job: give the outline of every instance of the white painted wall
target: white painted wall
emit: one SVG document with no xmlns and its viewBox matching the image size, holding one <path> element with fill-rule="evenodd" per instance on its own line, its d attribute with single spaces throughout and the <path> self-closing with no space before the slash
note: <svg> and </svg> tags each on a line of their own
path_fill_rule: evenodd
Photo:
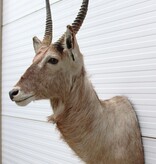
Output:
<svg viewBox="0 0 156 164">
<path fill-rule="evenodd" d="M 123 95 L 128 96 L 133 103 L 138 116 L 142 132 L 146 159 L 146 164 L 156 164 L 156 0 L 95 0 L 97 1 L 90 0 L 88 15 L 82 28 L 77 37 L 82 53 L 83 51 L 86 67 L 91 79 L 100 98 L 104 99 L 109 98 L 115 95 Z M 60 138 L 59 134 L 53 125 L 46 122 L 46 117 L 51 114 L 51 109 L 48 101 L 37 101 L 23 108 L 17 106 L 9 100 L 8 92 L 31 63 L 34 55 L 31 38 L 35 35 L 42 39 L 44 33 L 45 15 L 44 0 L 33 1 L 31 0 L 24 0 L 20 1 L 14 0 L 3 0 L 4 5 L 3 8 L 4 13 L 3 20 L 3 61 L 2 70 L 2 92 L 3 98 L 2 102 L 3 108 L 2 113 L 3 127 L 2 131 L 3 157 L 3 164 L 57 164 L 78 164 L 82 163 L 73 153 Z M 75 17 L 81 4 L 81 0 L 76 0 L 72 1 L 66 0 L 52 0 L 52 9 L 54 25 L 54 40 L 57 40 L 61 34 L 65 31 L 67 24 L 70 24 Z"/>
</svg>

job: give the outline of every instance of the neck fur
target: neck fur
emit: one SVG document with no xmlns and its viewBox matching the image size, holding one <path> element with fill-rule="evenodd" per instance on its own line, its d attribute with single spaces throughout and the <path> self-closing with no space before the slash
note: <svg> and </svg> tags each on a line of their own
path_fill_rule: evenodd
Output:
<svg viewBox="0 0 156 164">
<path fill-rule="evenodd" d="M 87 77 L 86 73 L 84 69 L 83 68 L 81 72 L 79 75 L 72 77 L 72 80 L 70 89 L 66 90 L 66 89 L 64 90 L 65 92 L 60 91 L 61 94 L 62 95 L 57 98 L 54 98 L 50 100 L 54 113 L 56 120 L 56 122 L 65 121 L 65 119 L 70 118 L 70 112 L 73 116 L 73 113 L 81 112 L 82 113 L 83 111 L 83 116 L 85 111 L 88 113 L 88 112 L 92 112 L 95 107 L 97 108 L 99 103 L 99 105 L 101 104 L 99 99 L 91 83 Z M 85 117 L 86 119 L 86 116 Z"/>
<path fill-rule="evenodd" d="M 88 79 L 86 75 L 85 71 L 82 71 L 80 75 L 73 78 L 73 80 L 70 92 L 67 96 L 66 94 L 66 99 L 51 99 L 51 103 L 54 111 L 54 114 L 50 119 L 56 122 L 57 126 L 57 127 L 62 134 L 63 137 L 70 147 L 73 148 L 77 146 L 74 144 L 80 144 L 79 142 L 85 141 L 84 140 L 84 136 L 91 132 L 93 129 L 94 125 L 94 120 L 98 120 L 95 118 L 102 113 L 102 109 L 100 101 L 91 83 Z M 79 154 L 78 152 L 75 153 Z"/>
</svg>

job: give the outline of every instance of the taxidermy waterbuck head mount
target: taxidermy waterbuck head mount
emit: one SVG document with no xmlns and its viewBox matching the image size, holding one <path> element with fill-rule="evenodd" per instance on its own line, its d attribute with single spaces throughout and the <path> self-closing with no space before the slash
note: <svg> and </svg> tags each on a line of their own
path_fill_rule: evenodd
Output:
<svg viewBox="0 0 156 164">
<path fill-rule="evenodd" d="M 60 38 L 56 43 L 52 43 L 53 35 L 53 26 L 50 7 L 49 0 L 46 0 L 46 24 L 44 37 L 42 42 L 37 37 L 33 37 L 33 43 L 34 49 L 36 54 L 31 65 L 22 76 L 18 82 L 14 87 L 9 93 L 11 100 L 17 102 L 15 103 L 21 106 L 25 106 L 34 100 L 44 99 L 63 98 L 65 92 L 70 92 L 72 86 L 72 82 L 75 76 L 77 76 L 82 73 L 83 69 L 83 57 L 81 53 L 75 36 L 79 30 L 83 22 L 87 12 L 88 6 L 88 0 L 83 0 L 82 5 L 79 12 L 77 16 L 72 24 L 67 26 L 67 30 Z M 62 89 L 64 92 L 61 92 Z"/>
</svg>

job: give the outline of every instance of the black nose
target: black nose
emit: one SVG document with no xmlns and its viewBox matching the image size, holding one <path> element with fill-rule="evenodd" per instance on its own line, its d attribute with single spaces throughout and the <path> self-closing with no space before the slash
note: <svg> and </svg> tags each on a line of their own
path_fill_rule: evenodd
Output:
<svg viewBox="0 0 156 164">
<path fill-rule="evenodd" d="M 14 89 L 10 91 L 9 94 L 11 100 L 13 100 L 14 97 L 18 95 L 19 91 L 18 89 Z"/>
</svg>

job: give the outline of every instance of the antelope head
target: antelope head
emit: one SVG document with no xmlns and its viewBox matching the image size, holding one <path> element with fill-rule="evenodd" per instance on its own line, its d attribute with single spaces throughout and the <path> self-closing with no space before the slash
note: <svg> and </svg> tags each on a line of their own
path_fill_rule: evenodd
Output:
<svg viewBox="0 0 156 164">
<path fill-rule="evenodd" d="M 65 92 L 68 92 L 72 86 L 72 82 L 74 77 L 80 74 L 83 68 L 83 58 L 76 40 L 76 35 L 80 28 L 86 15 L 88 6 L 88 0 L 83 0 L 82 5 L 79 12 L 77 16 L 72 24 L 67 26 L 67 30 L 60 38 L 57 42 L 52 43 L 53 33 L 53 27 L 50 7 L 49 0 L 46 0 L 46 14 L 47 12 L 46 21 L 45 34 L 42 42 L 36 37 L 33 38 L 33 44 L 35 52 L 35 56 L 32 64 L 21 77 L 20 79 L 14 87 L 9 93 L 11 100 L 16 102 L 17 105 L 24 106 L 28 104 L 34 100 L 44 99 L 63 98 Z M 61 92 L 62 89 L 64 92 Z"/>
</svg>

